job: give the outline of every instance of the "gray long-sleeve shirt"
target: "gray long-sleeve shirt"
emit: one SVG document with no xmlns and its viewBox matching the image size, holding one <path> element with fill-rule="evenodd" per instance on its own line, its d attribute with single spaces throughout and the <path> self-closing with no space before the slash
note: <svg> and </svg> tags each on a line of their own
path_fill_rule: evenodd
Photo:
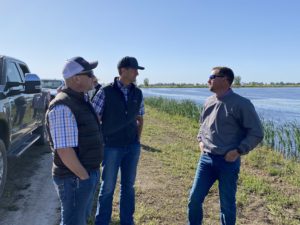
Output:
<svg viewBox="0 0 300 225">
<path fill-rule="evenodd" d="M 209 97 L 204 105 L 204 108 L 200 120 L 201 126 L 197 137 L 199 142 L 201 141 L 204 145 L 204 150 L 213 154 L 224 155 L 229 151 L 237 148 L 242 154 L 246 154 L 261 142 L 263 138 L 263 129 L 259 118 L 252 103 L 247 99 L 235 93 L 230 89 L 226 95 L 221 98 L 217 98 L 216 95 Z"/>
</svg>

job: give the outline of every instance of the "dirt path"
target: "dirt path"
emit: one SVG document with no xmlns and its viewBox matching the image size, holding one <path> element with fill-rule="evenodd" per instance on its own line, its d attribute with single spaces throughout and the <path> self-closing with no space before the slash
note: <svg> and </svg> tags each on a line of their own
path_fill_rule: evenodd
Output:
<svg viewBox="0 0 300 225">
<path fill-rule="evenodd" d="M 136 216 L 137 224 L 182 225 L 187 223 L 187 203 L 190 187 L 187 188 L 188 185 L 191 186 L 192 180 L 190 178 L 190 184 L 186 184 L 186 179 L 182 177 L 170 174 L 163 163 L 154 156 L 152 151 L 147 148 L 143 147 L 139 165 L 136 183 L 136 191 L 137 203 Z M 211 223 L 205 223 L 211 225 L 218 224 L 217 208 L 219 207 L 217 193 L 215 190 L 211 190 L 208 198 L 205 204 L 208 210 L 204 212 L 206 218 L 210 217 Z"/>
<path fill-rule="evenodd" d="M 59 218 L 59 202 L 51 178 L 51 162 L 52 162 L 50 150 L 48 146 L 33 146 L 23 155 L 19 158 L 9 160 L 8 177 L 7 183 L 4 192 L 4 194 L 0 201 L 0 225 L 39 225 L 43 224 L 48 225 L 54 225 L 58 224 Z"/>
<path fill-rule="evenodd" d="M 168 225 L 175 225 L 186 224 L 186 208 L 188 196 L 188 192 L 182 184 L 181 178 L 172 175 L 165 170 L 163 163 L 152 156 L 152 152 L 142 148 L 143 150 L 141 156 L 136 185 L 138 211 L 142 208 L 147 211 L 149 211 L 148 216 L 155 214 L 155 218 L 147 218 L 147 213 L 143 214 L 143 218 L 139 219 L 140 224 L 148 224 L 149 219 L 156 222 L 153 224 Z"/>
</svg>

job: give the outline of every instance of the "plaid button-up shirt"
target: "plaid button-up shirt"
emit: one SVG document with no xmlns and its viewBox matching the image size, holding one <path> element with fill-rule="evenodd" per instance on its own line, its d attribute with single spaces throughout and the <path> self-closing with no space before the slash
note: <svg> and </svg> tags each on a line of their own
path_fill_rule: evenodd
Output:
<svg viewBox="0 0 300 225">
<path fill-rule="evenodd" d="M 55 106 L 50 110 L 48 114 L 49 128 L 54 147 L 54 149 L 66 148 L 71 147 L 77 147 L 78 145 L 78 132 L 77 123 L 74 115 L 70 109 L 70 108 L 65 105 L 58 105 L 56 106 Z M 88 98 L 86 94 L 85 99 L 88 102 Z"/>
<path fill-rule="evenodd" d="M 96 94 L 93 99 L 92 102 L 92 104 L 96 112 L 101 117 L 104 109 L 105 99 L 105 94 L 102 88 Z M 128 86 L 124 86 L 118 79 L 117 82 L 118 86 L 124 95 L 126 102 L 128 99 L 128 93 L 130 89 L 130 87 Z M 144 101 L 142 98 L 142 100 L 139 111 L 139 115 L 142 116 L 145 114 L 144 105 Z"/>
</svg>

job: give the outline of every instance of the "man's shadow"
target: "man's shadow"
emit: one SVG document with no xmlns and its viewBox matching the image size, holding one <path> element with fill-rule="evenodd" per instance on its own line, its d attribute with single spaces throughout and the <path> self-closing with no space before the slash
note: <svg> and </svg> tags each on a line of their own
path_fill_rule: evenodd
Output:
<svg viewBox="0 0 300 225">
<path fill-rule="evenodd" d="M 153 152 L 161 152 L 161 150 L 159 149 L 154 148 L 147 145 L 141 144 L 142 149 L 146 151 Z"/>
<path fill-rule="evenodd" d="M 117 221 L 112 220 L 110 224 L 111 225 L 120 225 L 120 220 L 115 220 Z"/>
</svg>

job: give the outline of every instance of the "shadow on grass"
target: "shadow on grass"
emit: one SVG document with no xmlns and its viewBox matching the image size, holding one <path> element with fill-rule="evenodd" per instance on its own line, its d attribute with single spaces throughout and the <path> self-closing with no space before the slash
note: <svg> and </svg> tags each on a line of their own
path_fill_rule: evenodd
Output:
<svg viewBox="0 0 300 225">
<path fill-rule="evenodd" d="M 118 219 L 116 220 L 112 220 L 110 224 L 111 225 L 120 225 L 120 220 Z"/>
<path fill-rule="evenodd" d="M 161 152 L 161 150 L 159 149 L 154 148 L 147 145 L 141 144 L 142 149 L 146 151 L 153 152 Z"/>
<path fill-rule="evenodd" d="M 112 225 L 120 225 L 120 220 L 119 219 L 115 220 L 113 218 L 109 224 Z M 88 221 L 88 225 L 94 225 L 95 221 L 94 217 L 92 220 L 92 218 Z"/>
</svg>

